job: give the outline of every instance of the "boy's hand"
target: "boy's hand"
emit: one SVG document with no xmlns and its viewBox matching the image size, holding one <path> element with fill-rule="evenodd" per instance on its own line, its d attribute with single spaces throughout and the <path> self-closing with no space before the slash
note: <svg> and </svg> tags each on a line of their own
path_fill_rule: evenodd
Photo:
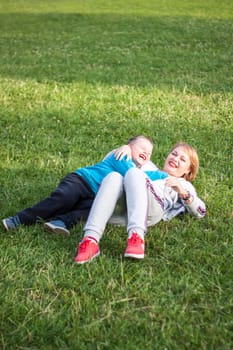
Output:
<svg viewBox="0 0 233 350">
<path fill-rule="evenodd" d="M 131 149 L 129 145 L 124 145 L 122 146 L 117 149 L 116 149 L 115 153 L 115 157 L 117 160 L 121 160 L 126 156 L 127 158 L 126 159 L 127 161 L 131 159 L 132 158 L 131 153 Z"/>
</svg>

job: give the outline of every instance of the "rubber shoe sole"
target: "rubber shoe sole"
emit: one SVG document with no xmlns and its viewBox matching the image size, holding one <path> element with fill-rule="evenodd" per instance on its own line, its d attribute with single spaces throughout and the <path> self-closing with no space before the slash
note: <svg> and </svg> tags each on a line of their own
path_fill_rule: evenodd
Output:
<svg viewBox="0 0 233 350">
<path fill-rule="evenodd" d="M 93 256 L 90 258 L 86 260 L 80 261 L 76 261 L 75 259 L 75 263 L 78 264 L 84 264 L 92 261 L 92 260 L 100 255 L 100 251 L 98 252 Z"/>
<path fill-rule="evenodd" d="M 10 229 L 7 224 L 7 219 L 3 219 L 2 221 L 3 225 L 7 232 L 8 231 L 13 229 L 15 228 L 12 228 Z"/>
<path fill-rule="evenodd" d="M 125 252 L 124 257 L 128 258 L 139 259 L 144 259 L 144 254 L 138 254 L 126 253 Z"/>
<path fill-rule="evenodd" d="M 19 225 L 20 224 L 16 224 L 13 219 L 14 218 L 6 218 L 2 220 L 2 223 L 6 231 L 16 230 Z"/>
<path fill-rule="evenodd" d="M 69 236 L 70 236 L 70 231 L 67 229 L 62 227 L 56 226 L 50 223 L 45 223 L 44 226 L 44 228 L 47 232 L 60 235 Z"/>
</svg>

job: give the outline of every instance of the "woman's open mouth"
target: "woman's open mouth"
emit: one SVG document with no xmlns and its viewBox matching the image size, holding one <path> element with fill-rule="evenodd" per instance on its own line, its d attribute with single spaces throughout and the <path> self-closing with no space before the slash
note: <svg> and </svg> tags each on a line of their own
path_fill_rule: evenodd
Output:
<svg viewBox="0 0 233 350">
<path fill-rule="evenodd" d="M 176 163 L 177 162 L 175 162 L 171 160 L 170 162 L 169 160 L 169 166 L 171 166 L 173 168 L 177 168 L 178 167 Z"/>
</svg>

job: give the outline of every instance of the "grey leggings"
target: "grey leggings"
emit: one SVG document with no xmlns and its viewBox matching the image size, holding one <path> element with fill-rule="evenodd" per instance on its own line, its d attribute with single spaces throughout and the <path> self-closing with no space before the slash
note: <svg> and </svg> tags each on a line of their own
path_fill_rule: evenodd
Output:
<svg viewBox="0 0 233 350">
<path fill-rule="evenodd" d="M 84 228 L 84 236 L 93 236 L 98 242 L 101 238 L 108 221 L 113 223 L 122 224 L 127 224 L 127 230 L 129 237 L 134 230 L 143 237 L 146 232 L 148 224 L 148 219 L 150 216 L 150 224 L 155 224 L 161 220 L 163 215 L 163 207 L 152 198 L 150 189 L 147 185 L 147 179 L 145 174 L 142 170 L 135 168 L 131 168 L 126 174 L 124 178 L 118 172 L 113 172 L 106 176 L 102 183 L 93 203 L 90 213 Z M 117 218 L 117 211 L 114 212 L 117 202 L 122 199 L 123 191 L 125 191 L 127 211 L 127 218 L 125 221 L 125 215 Z M 153 202 L 153 212 L 150 213 L 150 209 L 152 200 Z"/>
</svg>

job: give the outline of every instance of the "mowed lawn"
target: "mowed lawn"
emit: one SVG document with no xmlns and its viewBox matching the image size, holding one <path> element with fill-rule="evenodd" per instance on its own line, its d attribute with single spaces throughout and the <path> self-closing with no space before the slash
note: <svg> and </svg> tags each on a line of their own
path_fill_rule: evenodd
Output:
<svg viewBox="0 0 233 350">
<path fill-rule="evenodd" d="M 56 186 L 62 177 L 78 168 L 99 161 L 111 150 L 125 143 L 133 135 L 144 134 L 152 138 L 155 144 L 152 159 L 161 168 L 172 145 L 180 140 L 188 142 L 197 148 L 200 159 L 200 172 L 194 183 L 200 197 L 207 203 L 207 216 L 199 221 L 187 216 L 149 228 L 146 238 L 146 255 L 143 261 L 126 260 L 123 256 L 127 239 L 126 228 L 108 225 L 101 243 L 101 256 L 90 263 L 80 266 L 74 263 L 76 248 L 82 237 L 83 222 L 73 227 L 69 238 L 52 236 L 45 232 L 42 223 L 9 232 L 0 227 L 0 350 L 51 350 L 55 349 L 110 350 L 231 350 L 233 346 L 233 295 L 232 202 L 233 97 L 233 5 L 232 1 L 125 0 L 65 1 L 0 0 L 0 127 L 1 137 L 0 160 L 0 198 L 1 220 L 47 196 Z"/>
</svg>

